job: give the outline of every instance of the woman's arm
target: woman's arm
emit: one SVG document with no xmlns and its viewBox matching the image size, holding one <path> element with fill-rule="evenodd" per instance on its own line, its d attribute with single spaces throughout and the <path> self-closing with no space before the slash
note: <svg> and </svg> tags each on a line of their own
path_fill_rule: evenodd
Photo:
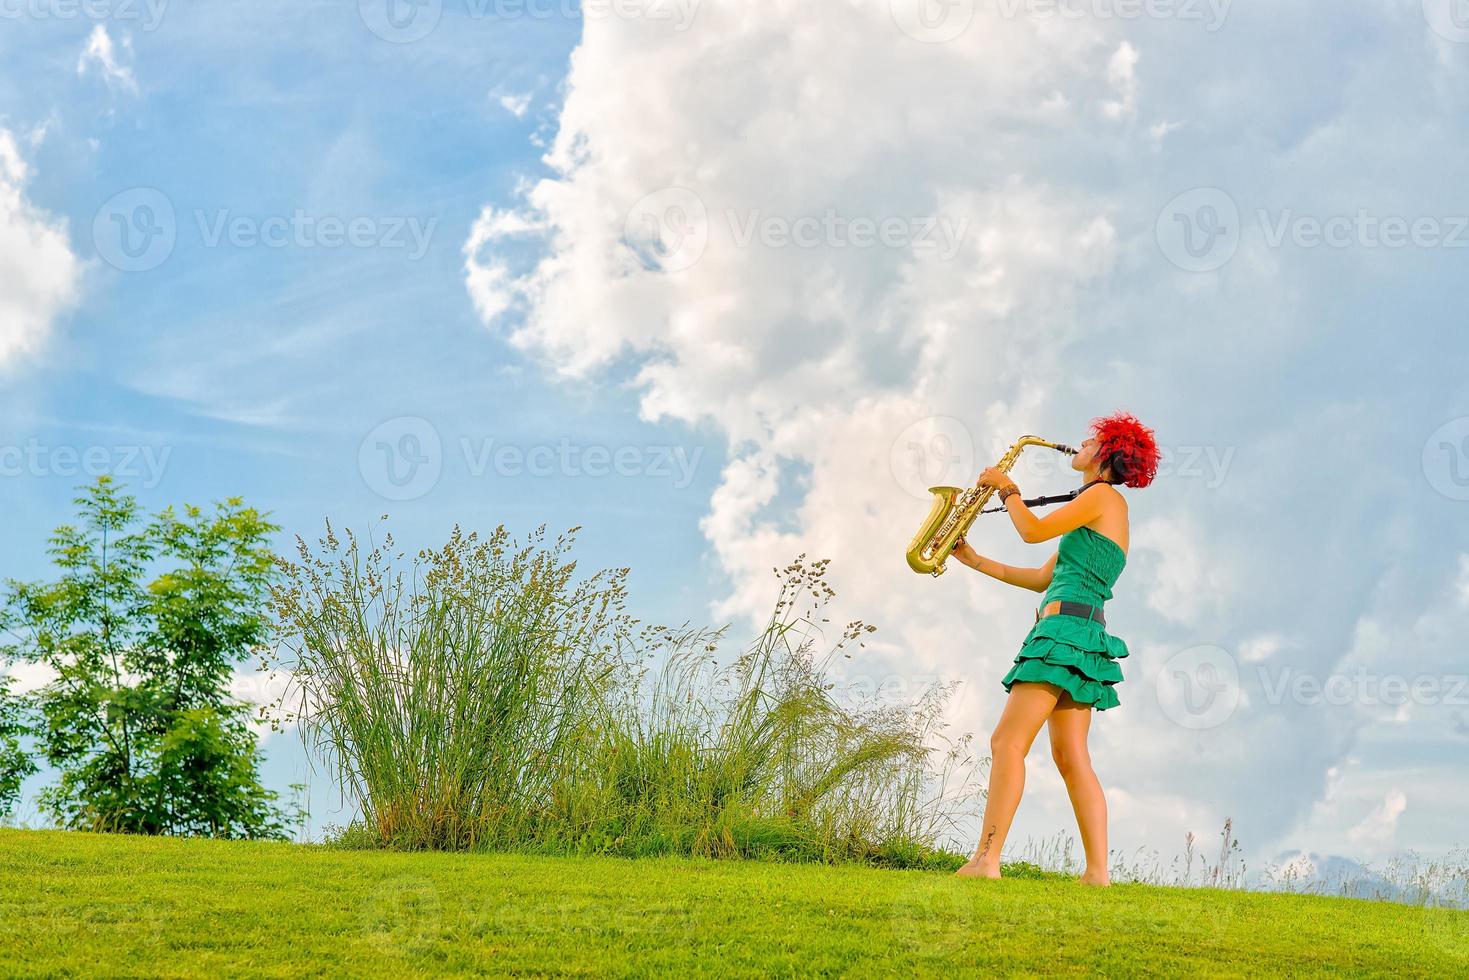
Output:
<svg viewBox="0 0 1469 980">
<path fill-rule="evenodd" d="M 1043 517 L 1038 516 L 1025 505 L 1019 493 L 1011 493 L 1003 503 L 1021 539 L 1027 543 L 1039 543 L 1064 534 L 1078 527 L 1089 524 L 1106 512 L 1107 508 L 1125 506 L 1125 502 L 1116 488 L 1099 484 L 1089 488 L 1071 501 Z M 983 473 L 979 485 L 1007 486 L 1011 482 L 1007 475 L 992 467 Z"/>
<path fill-rule="evenodd" d="M 1037 592 L 1043 592 L 1051 585 L 1056 559 L 1055 554 L 1040 568 L 1025 568 L 1009 566 L 977 554 L 967 543 L 962 543 L 952 551 L 952 556 L 963 564 L 1005 583 Z"/>
</svg>

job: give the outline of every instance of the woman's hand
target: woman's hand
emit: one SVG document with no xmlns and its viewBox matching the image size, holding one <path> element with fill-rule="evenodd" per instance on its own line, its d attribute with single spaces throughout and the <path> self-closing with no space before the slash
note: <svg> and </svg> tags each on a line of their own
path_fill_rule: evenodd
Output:
<svg viewBox="0 0 1469 980">
<path fill-rule="evenodd" d="M 951 553 L 957 559 L 973 568 L 973 564 L 979 557 L 972 547 L 961 537 L 956 544 Z"/>
<path fill-rule="evenodd" d="M 1004 472 L 992 466 L 985 469 L 977 480 L 977 486 L 982 488 L 987 487 L 993 487 L 997 489 L 1002 489 L 1013 484 L 1011 478 Z"/>
</svg>

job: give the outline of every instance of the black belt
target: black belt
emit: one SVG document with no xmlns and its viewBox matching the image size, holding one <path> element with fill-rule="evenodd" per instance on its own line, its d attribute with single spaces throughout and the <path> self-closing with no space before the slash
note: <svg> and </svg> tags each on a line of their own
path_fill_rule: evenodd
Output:
<svg viewBox="0 0 1469 980">
<path fill-rule="evenodd" d="M 1102 608 L 1072 601 L 1060 600 L 1058 614 L 1068 615 L 1096 621 L 1100 626 L 1105 624 Z M 1042 618 L 1041 611 L 1047 603 L 1036 609 L 1036 623 Z"/>
</svg>

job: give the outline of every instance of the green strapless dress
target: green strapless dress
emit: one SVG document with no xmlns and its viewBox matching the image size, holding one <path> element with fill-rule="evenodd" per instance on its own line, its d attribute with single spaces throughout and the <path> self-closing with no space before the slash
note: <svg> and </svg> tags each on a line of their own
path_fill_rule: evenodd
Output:
<svg viewBox="0 0 1469 980">
<path fill-rule="evenodd" d="M 1124 679 L 1118 660 L 1129 655 L 1127 645 L 1095 621 L 1063 614 L 1042 617 L 1028 633 L 1011 668 L 1001 681 L 1008 693 L 1014 682 L 1036 681 L 1054 683 L 1067 691 L 1074 700 L 1103 711 L 1120 703 L 1114 687 Z M 1060 540 L 1052 583 L 1039 604 L 1043 606 L 1054 600 L 1069 600 L 1100 607 L 1113 595 L 1111 590 L 1126 563 L 1126 554 L 1116 542 L 1084 525 L 1064 534 Z"/>
</svg>

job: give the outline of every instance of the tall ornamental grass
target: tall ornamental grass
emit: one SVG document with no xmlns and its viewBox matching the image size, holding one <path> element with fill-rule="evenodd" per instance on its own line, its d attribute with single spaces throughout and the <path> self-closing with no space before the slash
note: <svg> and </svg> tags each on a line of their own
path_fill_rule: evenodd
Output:
<svg viewBox="0 0 1469 980">
<path fill-rule="evenodd" d="M 795 561 L 783 571 L 776 609 L 761 634 L 728 665 L 716 655 L 725 630 L 645 626 L 625 613 L 627 568 L 578 577 L 568 554 L 574 529 L 547 545 L 542 528 L 520 545 L 500 526 L 487 539 L 455 530 L 447 545 L 407 561 L 391 545 L 363 546 L 352 533 L 340 538 L 329 528 L 314 550 L 298 540 L 298 560 L 281 562 L 283 577 L 273 596 L 280 632 L 275 664 L 291 673 L 292 683 L 277 705 L 277 721 L 299 721 L 301 733 L 329 761 L 345 795 L 360 806 L 362 816 L 341 838 L 370 846 L 762 857 L 913 865 L 952 860 L 935 849 L 964 806 L 974 806 L 972 785 L 953 786 L 954 773 L 970 765 L 963 740 L 944 751 L 938 771 L 931 767 L 949 688 L 930 688 L 911 704 L 853 707 L 835 696 L 831 670 L 873 627 L 853 621 L 827 644 L 825 562 Z"/>
</svg>

